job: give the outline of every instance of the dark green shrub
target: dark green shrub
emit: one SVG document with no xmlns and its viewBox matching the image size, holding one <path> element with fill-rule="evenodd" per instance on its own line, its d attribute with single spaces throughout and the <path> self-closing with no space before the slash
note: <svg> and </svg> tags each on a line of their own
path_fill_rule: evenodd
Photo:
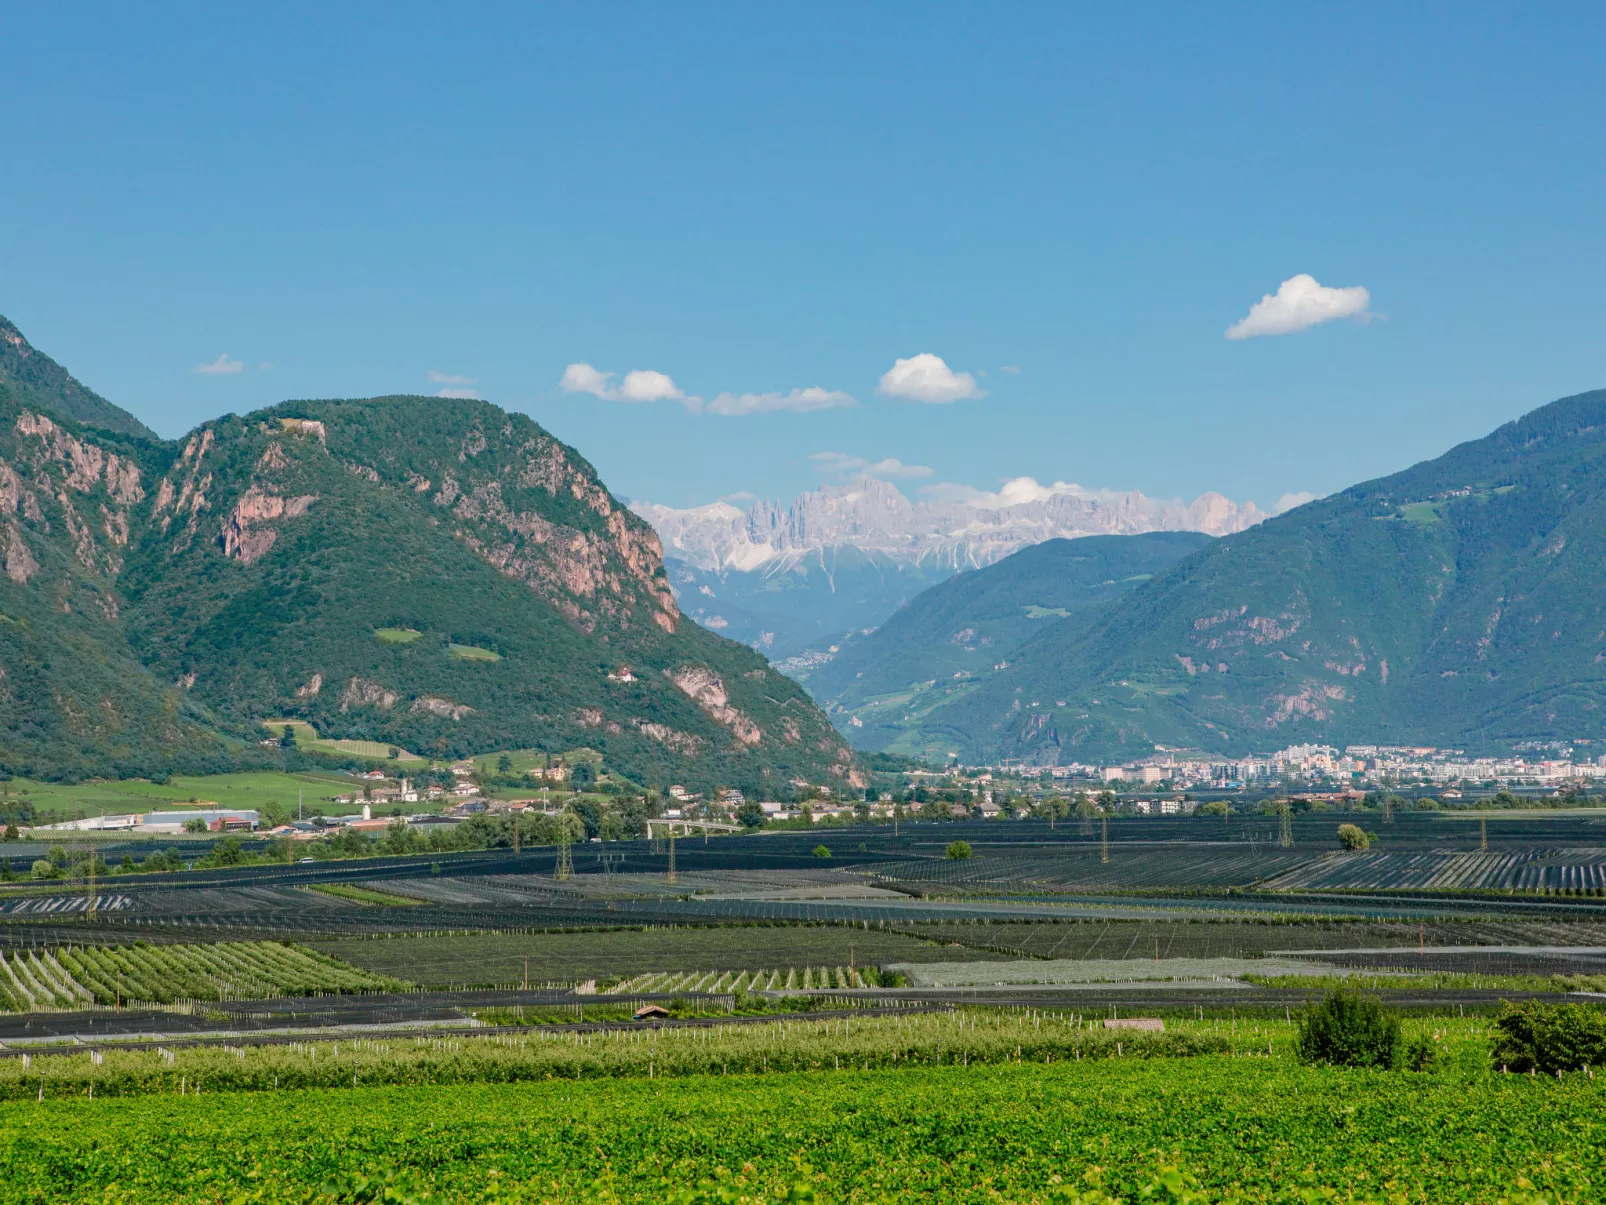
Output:
<svg viewBox="0 0 1606 1205">
<path fill-rule="evenodd" d="M 1534 1070 L 1549 1073 L 1606 1065 L 1606 1013 L 1597 1007 L 1581 1004 L 1550 1005 L 1529 1001 L 1518 1005 L 1506 1003 L 1495 1020 L 1491 1051 L 1493 1065 L 1519 1072 Z"/>
<path fill-rule="evenodd" d="M 1438 1045 L 1432 1040 L 1426 1037 L 1417 1037 L 1409 1042 L 1404 1049 L 1402 1064 L 1405 1070 L 1418 1071 L 1426 1071 L 1431 1069 L 1438 1061 L 1440 1051 Z"/>
<path fill-rule="evenodd" d="M 961 840 L 957 840 L 948 844 L 946 848 L 946 859 L 951 860 L 961 860 L 970 858 L 972 854 L 972 848 L 968 842 Z"/>
<path fill-rule="evenodd" d="M 1343 1066 L 1391 1068 L 1398 1065 L 1402 1033 L 1398 1020 L 1387 1013 L 1377 999 L 1346 991 L 1334 991 L 1319 1004 L 1302 1015 L 1295 1045 L 1298 1056 L 1305 1063 Z"/>
</svg>

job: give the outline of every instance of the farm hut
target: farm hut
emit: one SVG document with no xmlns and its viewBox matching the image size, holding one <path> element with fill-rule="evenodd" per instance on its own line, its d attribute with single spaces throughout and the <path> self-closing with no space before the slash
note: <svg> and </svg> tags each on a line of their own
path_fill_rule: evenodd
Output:
<svg viewBox="0 0 1606 1205">
<path fill-rule="evenodd" d="M 648 1003 L 635 1010 L 634 1019 L 639 1021 L 663 1019 L 669 1018 L 671 1013 L 660 1005 Z"/>
</svg>

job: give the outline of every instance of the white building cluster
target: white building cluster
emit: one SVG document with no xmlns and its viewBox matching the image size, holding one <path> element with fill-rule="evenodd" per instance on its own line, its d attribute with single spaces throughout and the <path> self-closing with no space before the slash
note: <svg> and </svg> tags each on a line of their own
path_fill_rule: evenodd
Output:
<svg viewBox="0 0 1606 1205">
<path fill-rule="evenodd" d="M 1181 752 L 1163 752 L 1137 762 L 1121 765 L 1075 763 L 1050 767 L 1006 765 L 991 768 L 1018 777 L 1140 786 L 1168 783 L 1176 787 L 1244 788 L 1286 781 L 1302 783 L 1334 782 L 1357 786 L 1418 784 L 1448 786 L 1461 782 L 1504 785 L 1558 785 L 1569 782 L 1606 779 L 1606 754 L 1592 758 L 1567 745 L 1536 744 L 1504 757 L 1468 757 L 1463 750 L 1416 746 L 1349 745 L 1342 749 L 1324 745 L 1297 745 L 1272 753 L 1237 759 L 1208 758 Z"/>
</svg>

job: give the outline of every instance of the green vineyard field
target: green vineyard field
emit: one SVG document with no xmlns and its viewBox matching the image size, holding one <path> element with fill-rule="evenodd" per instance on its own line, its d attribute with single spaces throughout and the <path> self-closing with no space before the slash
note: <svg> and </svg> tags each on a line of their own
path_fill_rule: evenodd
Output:
<svg viewBox="0 0 1606 1205">
<path fill-rule="evenodd" d="M 1438 1073 L 1366 1072 L 1304 1068 L 1288 1060 L 1211 1055 L 1192 1059 L 924 1065 L 882 1070 L 508 1084 L 426 1085 L 152 1097 L 29 1100 L 0 1105 L 0 1201 L 299 1202 L 425 1199 L 512 1203 L 693 1201 L 699 1183 L 718 1186 L 701 1201 L 774 1202 L 807 1184 L 822 1202 L 1047 1202 L 1060 1189 L 1098 1184 L 1128 1203 L 1169 1164 L 1199 1179 L 1203 1202 L 1337 1201 L 1489 1205 L 1502 1201 L 1578 1203 L 1600 1201 L 1606 1179 L 1606 1086 L 1574 1074 L 1561 1081 L 1502 1075 L 1458 1065 Z M 1537 1195 L 1514 1196 L 1526 1180 Z"/>
<path fill-rule="evenodd" d="M 209 1001 L 384 990 L 405 986 L 398 980 L 348 966 L 327 955 L 298 946 L 275 942 L 240 942 L 196 946 L 174 945 L 91 946 L 0 952 L 0 1012 L 82 1008 L 142 1002 L 169 1004 L 181 1001 Z"/>
</svg>

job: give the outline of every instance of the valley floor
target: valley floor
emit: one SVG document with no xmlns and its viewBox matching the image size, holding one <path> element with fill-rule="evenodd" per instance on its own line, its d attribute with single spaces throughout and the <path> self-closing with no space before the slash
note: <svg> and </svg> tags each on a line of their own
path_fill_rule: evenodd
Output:
<svg viewBox="0 0 1606 1205">
<path fill-rule="evenodd" d="M 1098 1185 L 1131 1202 L 1170 1165 L 1198 1178 L 1209 1201 L 1580 1202 L 1601 1199 L 1606 1171 L 1606 1084 L 1575 1074 L 1560 1081 L 1490 1074 L 1470 1040 L 1436 1072 L 1388 1073 L 1303 1068 L 1285 1057 L 1163 1059 L 622 1080 L 334 1089 L 33 1101 L 0 1105 L 0 1202 L 400 1201 L 607 1202 L 810 1200 L 956 1202 L 1078 1200 L 1064 1188 Z M 1333 1187 L 1337 1197 L 1293 1195 L 1313 1183 Z M 812 1186 L 818 1197 L 786 1194 L 798 1185 Z"/>
</svg>

